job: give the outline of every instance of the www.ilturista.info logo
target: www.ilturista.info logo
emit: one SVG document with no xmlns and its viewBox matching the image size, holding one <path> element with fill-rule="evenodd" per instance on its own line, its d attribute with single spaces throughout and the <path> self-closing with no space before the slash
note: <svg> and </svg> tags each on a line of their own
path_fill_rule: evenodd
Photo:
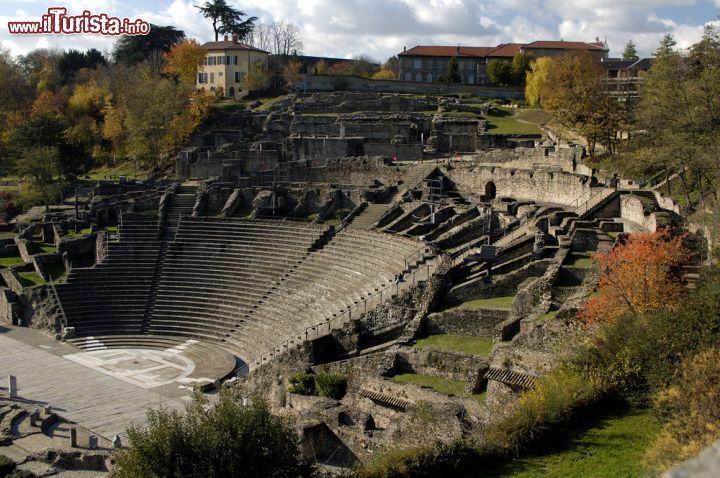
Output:
<svg viewBox="0 0 720 478">
<path fill-rule="evenodd" d="M 55 7 L 47 9 L 47 14 L 43 15 L 40 21 L 24 21 L 8 22 L 8 29 L 11 34 L 27 35 L 38 34 L 78 34 L 121 35 L 147 35 L 152 28 L 149 23 L 139 19 L 133 20 L 126 18 L 122 19 L 105 14 L 95 15 L 86 10 L 81 15 L 67 16 L 67 9 L 63 7 Z"/>
</svg>

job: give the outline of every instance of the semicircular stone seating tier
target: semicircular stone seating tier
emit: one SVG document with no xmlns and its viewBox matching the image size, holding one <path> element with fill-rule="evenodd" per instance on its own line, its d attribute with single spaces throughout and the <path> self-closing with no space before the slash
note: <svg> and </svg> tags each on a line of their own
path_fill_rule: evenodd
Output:
<svg viewBox="0 0 720 478">
<path fill-rule="evenodd" d="M 353 230 L 332 234 L 325 226 L 290 221 L 185 217 L 180 221 L 174 241 L 167 243 L 161 241 L 156 217 L 124 216 L 118 242 L 109 242 L 106 258 L 92 268 L 73 268 L 66 283 L 56 287 L 70 326 L 74 326 L 79 336 L 140 335 L 187 337 L 218 344 L 249 363 L 294 335 L 300 337 L 308 329 L 327 322 L 393 282 L 395 278 L 427 259 L 427 254 L 416 254 L 425 244 L 414 240 L 371 231 Z"/>
</svg>

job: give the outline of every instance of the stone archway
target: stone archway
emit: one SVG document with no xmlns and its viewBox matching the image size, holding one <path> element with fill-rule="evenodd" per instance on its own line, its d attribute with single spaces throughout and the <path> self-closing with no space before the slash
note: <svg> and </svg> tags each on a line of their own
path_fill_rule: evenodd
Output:
<svg viewBox="0 0 720 478">
<path fill-rule="evenodd" d="M 493 181 L 489 181 L 485 186 L 485 192 L 484 197 L 483 195 L 484 200 L 489 201 L 495 199 L 497 194 L 497 189 L 495 184 Z"/>
</svg>

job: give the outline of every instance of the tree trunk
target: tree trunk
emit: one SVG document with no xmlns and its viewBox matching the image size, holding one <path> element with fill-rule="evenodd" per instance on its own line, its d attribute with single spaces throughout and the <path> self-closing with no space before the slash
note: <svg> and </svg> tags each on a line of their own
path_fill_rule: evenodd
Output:
<svg viewBox="0 0 720 478">
<path fill-rule="evenodd" d="M 679 176 L 681 180 L 681 184 L 687 203 L 689 207 L 693 207 L 687 186 L 685 176 L 685 171 L 683 170 L 679 175 Z"/>
</svg>

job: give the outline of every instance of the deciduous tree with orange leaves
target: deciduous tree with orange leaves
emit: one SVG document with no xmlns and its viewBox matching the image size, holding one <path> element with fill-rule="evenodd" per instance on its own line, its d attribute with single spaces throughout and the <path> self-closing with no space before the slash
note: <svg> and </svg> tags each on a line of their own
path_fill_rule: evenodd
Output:
<svg viewBox="0 0 720 478">
<path fill-rule="evenodd" d="M 196 85 L 195 84 L 197 72 L 202 70 L 202 62 L 207 52 L 201 47 L 197 41 L 190 39 L 177 44 L 166 54 L 166 64 L 164 69 L 165 73 L 177 76 L 182 83 L 192 86 Z"/>
<path fill-rule="evenodd" d="M 606 253 L 598 254 L 594 257 L 598 263 L 601 273 L 598 292 L 588 301 L 580 312 L 579 318 L 587 324 L 612 323 L 627 314 L 639 317 L 654 311 L 671 309 L 677 302 L 684 290 L 679 269 L 689 258 L 689 251 L 683 244 L 683 236 L 673 235 L 665 228 L 654 233 L 646 232 L 630 234 L 625 241 Z"/>
</svg>

